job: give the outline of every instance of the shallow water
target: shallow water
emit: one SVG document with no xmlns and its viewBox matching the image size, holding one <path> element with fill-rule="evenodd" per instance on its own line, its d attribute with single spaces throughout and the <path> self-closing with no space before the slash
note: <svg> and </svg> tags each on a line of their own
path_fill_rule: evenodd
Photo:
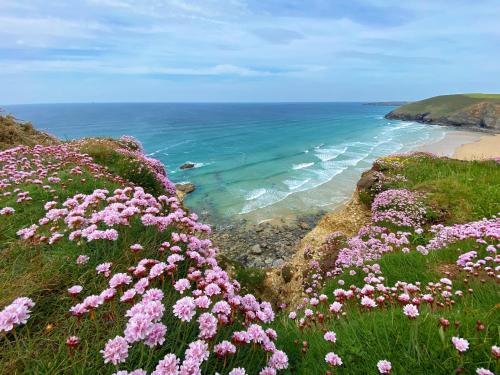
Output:
<svg viewBox="0 0 500 375">
<path fill-rule="evenodd" d="M 5 106 L 5 110 L 24 120 L 31 120 L 34 125 L 62 138 L 74 138 L 97 135 L 118 136 L 126 134 L 133 135 L 143 143 L 148 154 L 159 159 L 167 166 L 170 178 L 175 182 L 192 181 L 198 188 L 188 197 L 186 203 L 198 213 L 227 219 L 244 218 L 259 221 L 288 214 L 302 214 L 335 206 L 349 198 L 362 171 L 369 168 L 373 160 L 382 155 L 403 151 L 443 138 L 446 130 L 442 127 L 387 120 L 382 117 L 393 107 L 363 105 L 359 103 L 293 103 L 259 104 L 185 104 L 146 103 L 142 104 L 65 104 Z M 187 161 L 195 163 L 195 169 L 182 171 L 177 168 Z"/>
</svg>

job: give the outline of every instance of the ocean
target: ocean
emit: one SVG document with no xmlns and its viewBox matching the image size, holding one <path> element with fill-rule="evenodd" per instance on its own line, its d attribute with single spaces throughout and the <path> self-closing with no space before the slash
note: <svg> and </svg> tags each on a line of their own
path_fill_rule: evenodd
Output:
<svg viewBox="0 0 500 375">
<path fill-rule="evenodd" d="M 259 222 L 289 215 L 305 215 L 334 208 L 349 199 L 360 175 L 377 157 L 398 152 L 403 152 L 427 143 L 440 140 L 445 136 L 446 128 L 415 123 L 385 120 L 383 116 L 395 107 L 368 105 L 357 103 L 316 103 L 230 104 L 125 103 L 121 104 L 51 104 L 2 106 L 4 110 L 23 120 L 29 120 L 37 127 L 64 139 L 92 136 L 111 136 L 132 135 L 142 142 L 148 155 L 159 159 L 166 165 L 170 179 L 175 182 L 193 182 L 197 189 L 186 198 L 186 205 L 210 221 L 242 219 Z M 186 162 L 195 163 L 195 169 L 181 171 L 178 167 Z"/>
</svg>

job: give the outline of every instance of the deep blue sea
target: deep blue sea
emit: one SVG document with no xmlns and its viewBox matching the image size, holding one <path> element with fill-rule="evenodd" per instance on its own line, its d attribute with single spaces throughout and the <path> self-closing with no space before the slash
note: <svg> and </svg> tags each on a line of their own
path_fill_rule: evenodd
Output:
<svg viewBox="0 0 500 375">
<path fill-rule="evenodd" d="M 186 203 L 198 213 L 228 218 L 246 218 L 261 221 L 285 214 L 304 214 L 316 210 L 332 208 L 349 198 L 362 171 L 368 169 L 374 159 L 382 155 L 408 150 L 422 144 L 441 139 L 447 131 L 442 127 L 387 120 L 382 117 L 393 107 L 366 105 L 359 103 L 206 104 L 183 104 L 149 103 L 145 104 L 67 104 L 3 106 L 4 110 L 23 120 L 29 120 L 36 126 L 64 139 L 101 135 L 110 136 L 132 135 L 142 142 L 148 155 L 158 158 L 166 165 L 171 179 L 175 182 L 192 181 L 198 188 L 188 197 Z M 178 167 L 188 161 L 196 164 L 193 170 L 180 171 Z"/>
</svg>

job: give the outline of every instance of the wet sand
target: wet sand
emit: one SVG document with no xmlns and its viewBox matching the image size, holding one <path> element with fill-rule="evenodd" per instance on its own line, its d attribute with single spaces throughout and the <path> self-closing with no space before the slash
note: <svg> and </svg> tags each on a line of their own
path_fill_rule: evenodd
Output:
<svg viewBox="0 0 500 375">
<path fill-rule="evenodd" d="M 452 157 L 458 148 L 463 146 L 477 141 L 481 139 L 484 135 L 478 132 L 468 131 L 463 131 L 451 130 L 446 133 L 444 138 L 436 142 L 431 143 L 417 147 L 414 151 L 420 151 L 429 152 L 437 155 L 442 156 Z"/>
</svg>

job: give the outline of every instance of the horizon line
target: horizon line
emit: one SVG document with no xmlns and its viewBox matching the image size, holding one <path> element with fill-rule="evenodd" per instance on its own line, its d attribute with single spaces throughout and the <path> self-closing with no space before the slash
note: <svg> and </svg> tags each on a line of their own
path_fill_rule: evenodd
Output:
<svg viewBox="0 0 500 375">
<path fill-rule="evenodd" d="M 0 104 L 0 110 L 4 107 L 11 106 L 34 105 L 53 105 L 76 104 L 316 104 L 339 103 L 364 103 L 368 104 L 373 103 L 388 103 L 395 102 L 400 103 L 404 102 L 407 103 L 415 100 L 325 100 L 323 101 L 122 101 L 124 102 L 116 101 L 102 101 L 68 102 L 41 102 L 19 103 L 6 103 Z"/>
</svg>

